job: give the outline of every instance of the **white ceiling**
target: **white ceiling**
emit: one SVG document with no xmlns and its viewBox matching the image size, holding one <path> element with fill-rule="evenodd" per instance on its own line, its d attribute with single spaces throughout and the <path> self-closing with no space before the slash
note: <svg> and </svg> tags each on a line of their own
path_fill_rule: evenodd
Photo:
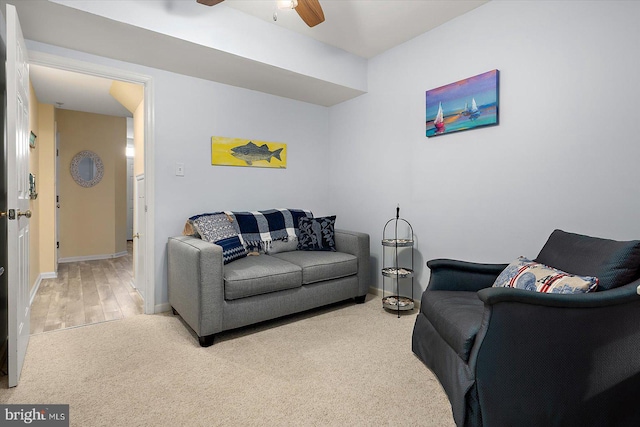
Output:
<svg viewBox="0 0 640 427">
<path fill-rule="evenodd" d="M 298 75 L 271 65 L 232 55 L 188 41 L 144 29 L 144 25 L 137 26 L 126 24 L 78 9 L 76 5 L 86 4 L 90 7 L 105 7 L 109 1 L 87 1 L 75 0 L 64 5 L 65 0 L 29 0 L 16 3 L 25 38 L 32 40 L 116 59 L 171 71 L 327 106 L 333 105 L 361 94 L 360 90 L 326 81 L 310 76 Z M 307 37 L 338 48 L 362 58 L 370 58 L 436 27 L 485 3 L 490 0 L 320 0 L 326 21 L 313 28 L 308 28 L 293 10 L 277 10 L 274 0 L 227 0 L 213 7 L 195 4 L 195 0 L 135 1 L 137 7 L 161 7 L 176 19 L 220 14 L 227 16 L 225 11 L 236 10 L 259 19 L 256 23 L 265 22 L 291 31 L 291 37 Z M 64 102 L 63 108 L 125 116 L 130 114 L 107 100 L 109 83 L 96 81 L 95 90 L 88 89 L 94 77 L 73 74 L 65 76 L 65 72 L 33 67 L 32 78 L 35 91 L 40 101 L 47 103 Z M 105 34 L 117 34 L 117 37 L 104 38 Z M 3 9 L 8 0 L 0 0 Z M 277 12 L 277 21 L 273 21 L 273 12 Z M 125 46 L 123 39 L 131 40 Z"/>
<path fill-rule="evenodd" d="M 370 58 L 432 29 L 489 1 L 490 0 L 320 0 L 325 18 L 324 22 L 312 28 L 307 27 L 294 10 L 278 10 L 274 0 L 226 0 L 223 4 L 277 25 L 365 58 Z M 277 21 L 273 21 L 273 12 L 277 12 Z"/>
<path fill-rule="evenodd" d="M 129 117 L 133 115 L 109 94 L 112 81 L 108 79 L 35 65 L 31 65 L 29 74 L 38 102 L 55 105 L 59 108 L 120 117 Z"/>
</svg>

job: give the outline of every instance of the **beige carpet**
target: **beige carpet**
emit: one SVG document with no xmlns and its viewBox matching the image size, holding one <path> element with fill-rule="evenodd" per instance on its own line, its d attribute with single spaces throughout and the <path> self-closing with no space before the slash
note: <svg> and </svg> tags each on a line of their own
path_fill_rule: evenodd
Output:
<svg viewBox="0 0 640 427">
<path fill-rule="evenodd" d="M 14 404 L 70 404 L 71 425 L 78 426 L 352 426 L 356 425 L 453 426 L 450 406 L 441 387 L 430 371 L 412 354 L 410 340 L 416 312 L 398 317 L 383 310 L 377 297 L 369 296 L 365 304 L 346 303 L 221 335 L 212 347 L 202 349 L 180 318 L 169 314 L 145 315 L 72 329 L 32 335 L 19 387 L 7 390 L 6 376 L 0 385 L 0 402 Z"/>
</svg>

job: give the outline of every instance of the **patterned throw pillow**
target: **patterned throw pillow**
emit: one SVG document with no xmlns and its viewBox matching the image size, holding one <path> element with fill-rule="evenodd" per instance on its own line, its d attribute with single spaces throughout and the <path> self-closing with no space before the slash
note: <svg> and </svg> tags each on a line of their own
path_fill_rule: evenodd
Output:
<svg viewBox="0 0 640 427">
<path fill-rule="evenodd" d="M 238 236 L 235 236 L 213 242 L 222 247 L 223 251 L 223 264 L 227 264 L 235 260 L 243 258 L 247 256 L 247 252 L 245 248 L 242 244 Z"/>
<path fill-rule="evenodd" d="M 190 218 L 193 222 L 194 227 L 201 237 L 201 239 L 222 246 L 223 250 L 223 260 L 224 264 L 245 257 L 247 253 L 238 236 L 238 234 L 227 216 L 223 213 L 198 215 Z"/>
<path fill-rule="evenodd" d="M 336 251 L 335 244 L 335 222 L 336 216 L 330 216 L 319 218 L 310 218 L 304 217 L 300 218 L 298 223 L 300 234 L 298 242 L 298 249 L 312 251 Z"/>
<path fill-rule="evenodd" d="M 530 260 L 524 257 L 520 257 L 511 263 L 503 270 L 494 283 L 493 287 L 509 287 L 534 291 L 548 293 L 559 293 L 568 294 L 585 293 L 595 291 L 598 285 L 598 278 L 594 277 L 573 275 L 539 263 Z"/>
<path fill-rule="evenodd" d="M 289 238 L 286 240 L 275 240 L 265 247 L 265 253 L 270 255 L 278 253 L 293 251 L 298 250 L 298 240 L 295 238 Z"/>
</svg>

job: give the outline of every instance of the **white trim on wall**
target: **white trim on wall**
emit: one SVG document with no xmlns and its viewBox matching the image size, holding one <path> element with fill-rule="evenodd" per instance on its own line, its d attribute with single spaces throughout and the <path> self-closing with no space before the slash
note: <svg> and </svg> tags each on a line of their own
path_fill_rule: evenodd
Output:
<svg viewBox="0 0 640 427">
<path fill-rule="evenodd" d="M 29 63 L 62 70 L 81 73 L 114 80 L 119 80 L 144 86 L 144 152 L 146 211 L 146 221 L 145 237 L 146 241 L 145 262 L 146 268 L 144 284 L 145 293 L 144 304 L 144 314 L 151 314 L 155 313 L 156 288 L 155 283 L 155 242 L 153 230 L 155 222 L 154 208 L 155 204 L 155 190 L 154 181 L 155 177 L 154 164 L 155 155 L 154 150 L 154 96 L 153 77 L 130 71 L 68 58 L 37 51 L 29 51 Z"/>
<path fill-rule="evenodd" d="M 107 259 L 111 259 L 121 257 L 127 255 L 127 251 L 117 252 L 119 253 L 109 254 L 100 254 L 96 255 L 80 256 L 60 258 L 58 261 L 60 263 L 64 263 L 85 261 L 100 260 Z"/>
<path fill-rule="evenodd" d="M 155 306 L 155 312 L 157 313 L 161 313 L 170 311 L 172 309 L 171 305 L 167 302 L 165 303 L 159 304 Z"/>
<path fill-rule="evenodd" d="M 30 293 L 30 299 L 29 306 L 31 306 L 32 305 L 40 286 L 42 280 L 51 278 L 54 279 L 58 277 L 56 272 L 47 272 L 43 273 L 40 273 L 35 282 L 34 286 L 32 286 Z"/>
</svg>

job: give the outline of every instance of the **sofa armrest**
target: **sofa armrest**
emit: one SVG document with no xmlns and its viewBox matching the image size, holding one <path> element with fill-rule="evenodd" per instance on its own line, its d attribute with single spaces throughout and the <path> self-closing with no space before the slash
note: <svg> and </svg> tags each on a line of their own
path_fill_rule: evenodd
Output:
<svg viewBox="0 0 640 427">
<path fill-rule="evenodd" d="M 508 264 L 486 264 L 447 259 L 436 259 L 426 262 L 431 272 L 429 283 L 427 287 L 427 291 L 436 290 L 466 291 L 475 291 L 492 286 L 495 280 Z"/>
<path fill-rule="evenodd" d="M 551 295 L 516 289 L 496 288 L 482 290 L 477 294 L 485 303 L 485 319 L 476 340 L 470 363 L 476 377 L 477 391 L 485 425 L 521 425 L 524 419 L 532 425 L 548 425 L 551 418 L 559 425 L 638 425 L 626 418 L 631 413 L 635 413 L 634 421 L 638 421 L 638 414 L 622 396 L 633 396 L 640 386 L 640 359 L 637 354 L 640 343 L 640 297 L 635 292 L 640 281 L 619 288 L 585 295 Z"/>
<path fill-rule="evenodd" d="M 200 337 L 214 334 L 222 330 L 224 287 L 222 247 L 190 236 L 169 237 L 167 246 L 168 268 L 168 299 L 170 304 Z"/>
<path fill-rule="evenodd" d="M 478 291 L 478 296 L 485 304 L 492 305 L 504 302 L 514 302 L 542 306 L 571 308 L 604 307 L 636 301 L 640 301 L 640 296 L 637 292 L 637 287 L 640 286 L 640 279 L 620 287 L 605 291 L 582 294 L 559 294 L 535 292 L 521 289 L 508 288 L 504 287 L 488 288 Z"/>
<path fill-rule="evenodd" d="M 336 229 L 335 236 L 336 250 L 340 252 L 351 254 L 358 258 L 358 270 L 359 296 L 367 295 L 370 284 L 370 239 L 369 235 L 365 233 Z"/>
</svg>

